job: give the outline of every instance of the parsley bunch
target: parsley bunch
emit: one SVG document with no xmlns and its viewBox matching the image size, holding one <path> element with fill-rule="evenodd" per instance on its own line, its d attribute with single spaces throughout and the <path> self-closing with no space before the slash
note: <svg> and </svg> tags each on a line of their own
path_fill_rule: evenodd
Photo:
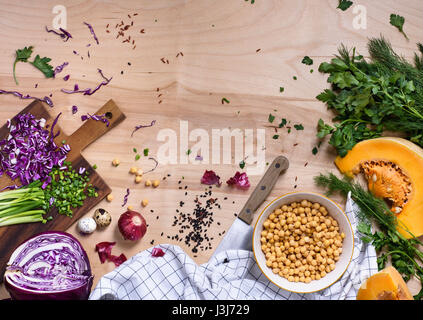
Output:
<svg viewBox="0 0 423 320">
<path fill-rule="evenodd" d="M 325 102 L 329 108 L 335 112 L 334 125 L 326 124 L 323 120 L 319 119 L 317 137 L 323 139 L 327 134 L 331 136 L 329 143 L 334 146 L 340 156 L 344 157 L 353 146 L 360 141 L 380 137 L 384 131 L 395 131 L 403 133 L 405 137 L 423 147 L 423 45 L 417 45 L 421 54 L 415 54 L 414 65 L 405 60 L 394 52 L 389 42 L 382 38 L 369 39 L 368 47 L 371 59 L 367 62 L 362 55 L 357 55 L 355 48 L 351 51 L 342 45 L 338 50 L 339 54 L 329 62 L 320 63 L 319 71 L 329 75 L 327 81 L 331 84 L 331 88 L 325 90 L 316 97 L 320 101 Z"/>
</svg>

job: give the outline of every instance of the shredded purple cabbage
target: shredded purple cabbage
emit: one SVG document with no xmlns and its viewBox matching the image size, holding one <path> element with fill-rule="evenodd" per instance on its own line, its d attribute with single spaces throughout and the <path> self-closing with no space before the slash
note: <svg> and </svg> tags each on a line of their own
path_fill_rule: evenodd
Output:
<svg viewBox="0 0 423 320">
<path fill-rule="evenodd" d="M 3 191 L 7 189 L 12 190 L 18 189 L 22 186 L 12 185 L 10 185 L 5 187 L 1 189 L 0 188 L 0 192 Z"/>
<path fill-rule="evenodd" d="M 79 88 L 78 84 L 75 84 L 73 90 L 61 89 L 62 92 L 69 94 L 78 93 L 82 93 L 85 95 L 91 95 L 95 93 L 97 91 L 103 86 L 107 85 L 112 79 L 112 77 L 109 78 L 109 79 L 104 76 L 101 69 L 98 69 L 98 71 L 103 79 L 105 80 L 99 84 L 96 88 L 92 89 L 89 88 L 85 89 L 79 89 Z"/>
<path fill-rule="evenodd" d="M 62 166 L 70 149 L 68 143 L 58 148 L 53 139 L 58 136 L 59 132 L 54 133 L 54 128 L 61 113 L 56 117 L 50 130 L 45 129 L 45 119 L 35 119 L 34 115 L 27 113 L 18 115 L 12 121 L 8 120 L 6 125 L 9 129 L 9 133 L 8 137 L 0 141 L 0 177 L 5 173 L 13 180 L 19 179 L 22 185 L 26 185 L 37 180 L 43 181 L 43 188 L 51 182 L 51 178 L 49 174 L 54 166 Z"/>
<path fill-rule="evenodd" d="M 150 160 L 152 160 L 156 163 L 155 164 L 154 168 L 151 169 L 145 172 L 144 173 L 144 174 L 154 171 L 157 167 L 158 166 L 158 162 L 155 158 L 151 157 L 147 158 Z"/>
<path fill-rule="evenodd" d="M 106 123 L 107 128 L 110 124 L 105 114 L 101 115 L 92 115 L 88 113 L 87 115 L 82 115 L 81 118 L 82 121 L 85 121 L 89 119 L 92 119 L 96 121 L 101 121 L 105 123 Z"/>
<path fill-rule="evenodd" d="M 127 204 L 129 195 L 130 195 L 130 189 L 128 188 L 127 187 L 126 194 L 124 197 L 124 200 L 122 206 L 123 207 Z"/>
<path fill-rule="evenodd" d="M 99 43 L 99 41 L 96 35 L 92 26 L 86 22 L 83 23 L 89 28 L 89 29 L 95 40 L 98 45 Z"/>
<path fill-rule="evenodd" d="M 142 128 L 152 127 L 156 122 L 156 120 L 154 120 L 149 124 L 151 125 L 137 125 L 133 131 L 131 135 L 131 137 L 132 137 L 134 133 L 138 130 Z"/>
<path fill-rule="evenodd" d="M 68 75 L 64 76 L 63 79 L 64 81 L 68 81 L 70 77 L 69 73 Z"/>
<path fill-rule="evenodd" d="M 46 27 L 45 28 L 47 32 L 56 34 L 57 35 L 61 37 L 64 41 L 65 42 L 69 40 L 72 36 L 69 32 L 62 28 L 59 28 L 60 32 L 58 32 L 52 29 L 49 30 L 46 25 Z"/>
<path fill-rule="evenodd" d="M 11 94 L 16 96 L 20 98 L 21 99 L 31 99 L 40 101 L 44 102 L 50 106 L 51 107 L 53 107 L 53 103 L 51 99 L 50 98 L 46 96 L 43 98 L 41 98 L 33 97 L 27 94 L 28 95 L 25 95 L 19 92 L 15 91 L 9 91 L 0 89 L 0 94 Z"/>
<path fill-rule="evenodd" d="M 58 73 L 62 72 L 62 71 L 64 68 L 65 67 L 69 64 L 68 62 L 64 62 L 64 63 L 56 67 L 55 68 L 53 72 L 53 77 L 55 77 Z"/>
<path fill-rule="evenodd" d="M 78 107 L 75 105 L 73 105 L 72 108 L 72 114 L 74 114 L 78 112 Z"/>
</svg>

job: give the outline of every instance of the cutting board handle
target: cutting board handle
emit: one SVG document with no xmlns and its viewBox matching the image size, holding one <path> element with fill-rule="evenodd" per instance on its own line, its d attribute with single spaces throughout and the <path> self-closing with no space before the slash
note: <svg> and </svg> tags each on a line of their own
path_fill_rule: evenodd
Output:
<svg viewBox="0 0 423 320">
<path fill-rule="evenodd" d="M 261 179 L 247 201 L 240 213 L 238 217 L 248 224 L 252 223 L 254 213 L 260 205 L 264 202 L 276 183 L 281 173 L 286 170 L 289 166 L 289 162 L 287 158 L 283 156 L 277 156 L 269 166 Z"/>
<path fill-rule="evenodd" d="M 67 157 L 70 161 L 75 157 L 77 157 L 81 152 L 85 148 L 114 127 L 125 119 L 126 117 L 123 113 L 118 107 L 111 98 L 107 103 L 102 106 L 98 111 L 93 114 L 98 115 L 105 115 L 110 123 L 108 127 L 104 122 L 100 121 L 96 121 L 92 119 L 87 119 L 72 135 L 68 137 L 68 142 L 72 147 L 71 151 L 68 153 Z"/>
</svg>

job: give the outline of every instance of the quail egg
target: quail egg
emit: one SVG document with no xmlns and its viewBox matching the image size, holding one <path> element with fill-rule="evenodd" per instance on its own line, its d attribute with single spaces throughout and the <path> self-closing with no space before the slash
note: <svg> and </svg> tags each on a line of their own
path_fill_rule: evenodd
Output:
<svg viewBox="0 0 423 320">
<path fill-rule="evenodd" d="M 94 232 L 95 231 L 97 226 L 96 222 L 93 218 L 87 217 L 88 218 L 83 218 L 78 221 L 78 230 L 82 233 L 86 234 L 90 234 Z"/>
<path fill-rule="evenodd" d="M 101 208 L 97 209 L 96 209 L 94 213 L 94 220 L 97 225 L 102 228 L 107 226 L 110 225 L 112 219 L 110 213 L 107 211 Z"/>
</svg>

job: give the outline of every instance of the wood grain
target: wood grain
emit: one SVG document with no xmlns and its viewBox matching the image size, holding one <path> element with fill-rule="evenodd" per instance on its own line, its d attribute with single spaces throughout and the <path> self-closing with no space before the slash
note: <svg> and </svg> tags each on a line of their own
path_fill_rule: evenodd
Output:
<svg viewBox="0 0 423 320">
<path fill-rule="evenodd" d="M 316 124 L 319 118 L 329 121 L 334 116 L 314 97 L 327 87 L 326 77 L 317 71 L 319 63 L 331 58 L 341 43 L 355 47 L 365 56 L 367 39 L 382 34 L 391 40 L 393 47 L 410 60 L 422 35 L 423 6 L 420 0 L 396 1 L 392 0 L 354 1 L 354 6 L 345 12 L 336 9 L 338 0 L 270 0 L 262 1 L 220 0 L 62 1 L 68 13 L 68 29 L 75 38 L 66 42 L 45 32 L 44 26 L 52 26 L 52 9 L 58 1 L 18 1 L 2 0 L 0 8 L 1 23 L 0 88 L 7 90 L 16 89 L 11 73 L 15 50 L 33 44 L 37 54 L 51 57 L 54 65 L 69 61 L 68 65 L 56 79 L 45 79 L 28 64 L 17 64 L 20 91 L 41 97 L 52 93 L 55 106 L 51 110 L 53 117 L 62 111 L 61 126 L 68 136 L 80 126 L 80 114 L 94 112 L 112 97 L 127 116 L 125 122 L 87 147 L 82 154 L 88 162 L 98 166 L 97 171 L 111 188 L 115 199 L 112 203 L 104 201 L 85 214 L 90 217 L 96 208 L 102 207 L 112 214 L 113 220 L 110 226 L 87 237 L 79 235 L 74 225 L 67 230 L 80 239 L 89 256 L 95 276 L 94 286 L 102 275 L 114 269 L 113 263 L 100 264 L 94 245 L 101 241 L 117 241 L 113 254 L 125 253 L 129 257 L 158 243 L 179 244 L 197 263 L 205 263 L 212 254 L 212 250 L 200 252 L 195 256 L 184 243 L 165 236 L 173 231 L 172 222 L 181 200 L 185 202 L 183 209 L 188 212 L 194 208 L 194 199 L 205 190 L 199 182 L 204 170 L 214 169 L 225 180 L 241 169 L 235 161 L 230 164 L 189 164 L 159 165 L 156 170 L 145 175 L 144 179 L 160 179 L 161 185 L 155 189 L 136 183 L 128 172 L 131 166 L 142 167 L 145 172 L 155 164 L 144 155 L 136 162 L 133 147 L 142 152 L 147 147 L 151 156 L 155 156 L 161 144 L 156 138 L 161 129 L 179 130 L 180 120 L 188 121 L 190 130 L 198 128 L 210 132 L 214 128 L 266 129 L 266 160 L 270 161 L 281 154 L 289 159 L 290 167 L 278 181 L 264 204 L 258 209 L 258 213 L 273 198 L 294 190 L 322 192 L 313 184 L 313 178 L 318 172 L 336 171 L 333 161 L 335 153 L 325 141 L 314 156 L 311 151 L 317 145 Z M 223 231 L 228 229 L 261 177 L 250 176 L 252 188 L 246 192 L 227 187 L 213 188 L 213 196 L 220 198 L 222 208 L 214 212 L 216 224 L 208 231 L 214 235 L 213 247 L 217 246 Z M 117 229 L 117 219 L 126 208 L 121 205 L 127 188 L 131 190 L 128 203 L 144 215 L 149 225 L 147 234 L 140 242 L 132 243 L 122 240 Z M 94 88 L 101 80 L 97 68 L 113 78 L 109 85 L 102 88 L 92 96 L 60 93 L 61 88 L 71 89 L 76 82 L 82 88 Z M 12 96 L 0 95 L 0 119 L 8 119 L 25 107 L 27 103 Z M 272 139 L 276 129 L 267 122 L 269 113 L 274 114 L 278 122 L 282 117 L 305 126 L 303 131 L 278 130 L 279 139 Z M 352 8 L 362 4 L 367 10 L 367 29 L 356 30 L 353 25 L 354 13 Z M 389 15 L 394 12 L 405 17 L 405 31 L 409 37 L 409 42 L 389 23 Z M 121 22 L 134 24 L 125 34 L 135 40 L 136 48 L 118 38 L 115 26 Z M 91 23 L 101 43 L 96 45 L 83 21 Z M 137 131 L 131 138 L 131 132 L 136 125 L 149 123 L 156 119 L 155 126 Z M 306 54 L 315 61 L 311 67 L 300 64 Z M 110 164 L 115 157 L 122 161 L 117 169 Z M 71 112 L 72 105 L 78 105 L 80 112 L 73 116 Z M 145 198 L 150 204 L 144 209 L 139 203 Z M 71 74 L 68 82 L 61 80 L 65 74 Z M 229 104 L 221 104 L 223 96 L 229 100 Z M 342 205 L 343 199 L 335 197 Z"/>
</svg>

